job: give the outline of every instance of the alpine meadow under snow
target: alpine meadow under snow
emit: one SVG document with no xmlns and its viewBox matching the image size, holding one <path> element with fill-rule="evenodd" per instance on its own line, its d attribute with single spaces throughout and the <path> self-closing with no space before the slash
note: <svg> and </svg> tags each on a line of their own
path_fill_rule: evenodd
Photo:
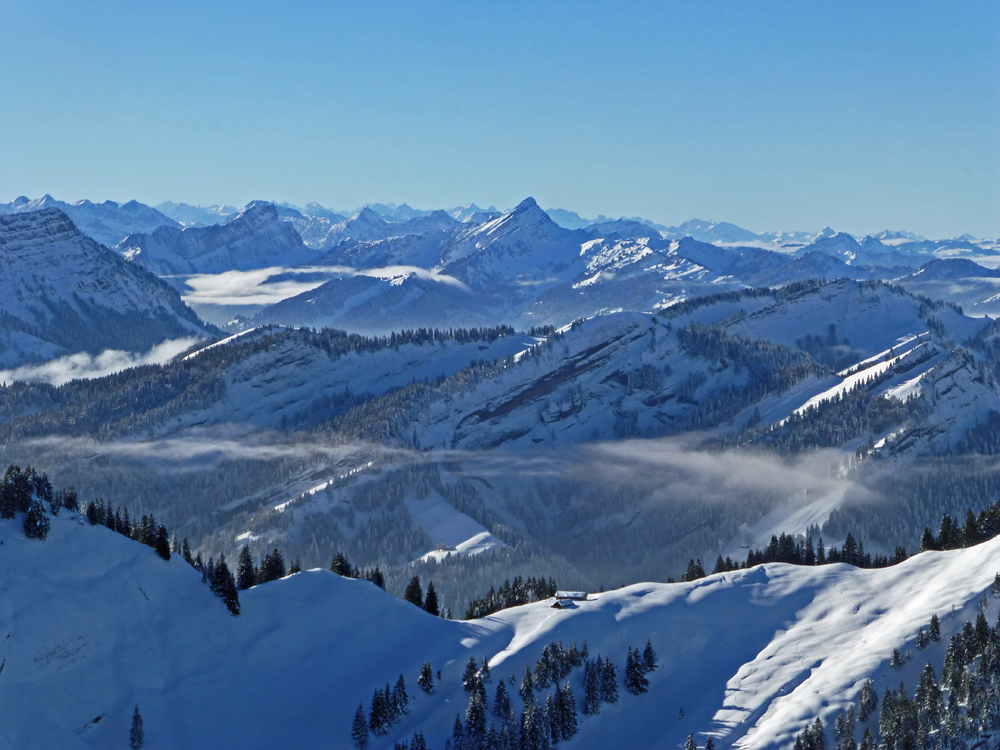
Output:
<svg viewBox="0 0 1000 750">
<path fill-rule="evenodd" d="M 1000 323 L 1000 242 L 969 237 L 929 239 L 901 229 L 860 237 L 833 230 L 752 232 L 730 223 L 694 220 L 670 227 L 640 217 L 587 219 L 525 199 L 511 209 L 373 204 L 350 210 L 255 201 L 246 206 L 58 201 L 47 195 L 0 205 L 0 461 L 6 470 L 0 483 L 0 746 L 15 748 L 335 748 L 487 750 L 566 748 L 989 748 L 1000 738 Z"/>
</svg>

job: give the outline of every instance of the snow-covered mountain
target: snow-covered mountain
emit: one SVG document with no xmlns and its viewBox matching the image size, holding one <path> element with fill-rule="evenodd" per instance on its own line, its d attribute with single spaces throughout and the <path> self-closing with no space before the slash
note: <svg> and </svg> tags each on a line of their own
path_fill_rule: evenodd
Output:
<svg viewBox="0 0 1000 750">
<path fill-rule="evenodd" d="M 223 205 L 211 205 L 205 207 L 167 201 L 158 205 L 156 209 L 176 222 L 183 227 L 197 227 L 210 226 L 223 223 L 239 213 L 239 209 L 233 206 Z"/>
<path fill-rule="evenodd" d="M 208 334 L 207 329 L 172 288 L 143 269 L 128 264 L 117 255 L 80 232 L 68 216 L 57 208 L 46 208 L 39 211 L 0 215 L 0 356 L 5 365 L 48 359 L 71 352 L 84 351 L 95 353 L 105 349 L 145 350 L 166 339 Z"/>
<path fill-rule="evenodd" d="M 993 581 L 1000 540 L 949 552 L 927 552 L 887 570 L 860 570 L 844 564 L 809 567 L 772 564 L 680 584 L 644 583 L 591 595 L 567 609 L 552 608 L 549 600 L 505 610 L 480 620 L 457 622 L 434 617 L 362 580 L 343 578 L 325 570 L 310 570 L 240 592 L 241 613 L 234 618 L 178 554 L 166 562 L 148 547 L 100 526 L 90 527 L 64 509 L 44 542 L 24 537 L 18 521 L 0 520 L 0 555 L 4 560 L 0 697 L 0 738 L 13 747 L 106 748 L 127 743 L 134 707 L 139 708 L 147 747 L 351 747 L 352 723 L 359 704 L 367 717 L 372 692 L 403 677 L 408 693 L 407 709 L 383 737 L 369 737 L 369 748 L 381 750 L 420 731 L 430 747 L 441 748 L 471 699 L 461 680 L 468 661 L 489 663 L 488 705 L 502 680 L 518 723 L 525 704 L 518 695 L 519 680 L 553 642 L 612 659 L 617 667 L 618 700 L 584 716 L 584 670 L 576 666 L 564 678 L 575 695 L 577 733 L 566 746 L 591 749 L 611 747 L 676 748 L 692 733 L 700 744 L 710 736 L 719 747 L 790 748 L 799 732 L 820 717 L 832 742 L 836 714 L 854 706 L 869 679 L 880 696 L 903 681 L 914 691 L 924 658 L 941 663 L 947 642 L 976 614 Z M 626 648 L 643 647 L 648 639 L 655 652 L 647 693 L 632 695 L 624 687 Z M 893 653 L 913 650 L 917 632 L 934 616 L 940 617 L 940 635 L 913 665 L 892 669 Z M 434 691 L 420 691 L 416 680 L 424 663 L 430 661 Z M 854 729 L 878 728 L 878 711 Z M 542 706 L 550 689 L 537 687 L 533 698 Z M 988 603 L 985 615 L 995 621 L 996 602 Z M 487 724 L 503 721 L 487 710 Z"/>
<path fill-rule="evenodd" d="M 307 263 L 319 256 L 318 252 L 305 246 L 292 224 L 281 219 L 275 206 L 269 203 L 257 203 L 251 205 L 230 221 L 222 225 L 184 229 L 163 227 L 149 234 L 131 234 L 114 248 L 129 262 L 148 269 L 160 276 L 211 273 Z"/>
<path fill-rule="evenodd" d="M 10 203 L 0 204 L 0 215 L 32 212 L 47 208 L 59 209 L 69 216 L 81 231 L 101 243 L 113 247 L 129 234 L 137 232 L 150 232 L 161 226 L 179 227 L 177 222 L 155 209 L 133 200 L 120 205 L 110 200 L 99 203 L 83 200 L 70 204 L 59 201 L 49 195 L 45 195 L 33 201 L 22 195 Z"/>
</svg>

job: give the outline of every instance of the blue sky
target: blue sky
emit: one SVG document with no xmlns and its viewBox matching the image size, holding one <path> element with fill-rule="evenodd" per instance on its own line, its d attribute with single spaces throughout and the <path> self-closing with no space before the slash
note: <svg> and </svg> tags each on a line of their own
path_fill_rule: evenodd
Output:
<svg viewBox="0 0 1000 750">
<path fill-rule="evenodd" d="M 0 2 L 0 200 L 51 193 L 58 198 L 241 203 L 258 198 L 350 208 L 372 201 L 407 202 L 422 209 L 475 203 L 508 208 L 531 194 L 545 207 L 567 207 L 583 215 L 639 215 L 672 224 L 694 217 L 732 221 L 753 230 L 835 228 L 858 233 L 901 227 L 933 236 L 1000 234 L 1000 3 L 784 2 L 440 2 L 264 3 Z"/>
</svg>

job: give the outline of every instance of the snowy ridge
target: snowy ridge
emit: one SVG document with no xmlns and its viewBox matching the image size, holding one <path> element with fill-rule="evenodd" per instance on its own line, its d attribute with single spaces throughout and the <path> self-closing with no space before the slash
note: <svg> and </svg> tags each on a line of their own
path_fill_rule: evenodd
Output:
<svg viewBox="0 0 1000 750">
<path fill-rule="evenodd" d="M 318 258 L 319 252 L 305 246 L 295 229 L 290 223 L 281 220 L 273 203 L 253 204 L 226 224 L 201 228 L 178 229 L 164 226 L 150 234 L 131 234 L 116 246 L 116 251 L 130 262 L 145 267 L 159 275 L 212 273 L 308 263 Z"/>
<path fill-rule="evenodd" d="M 873 677 L 880 692 L 901 678 L 887 666 L 893 649 L 911 647 L 916 631 L 936 613 L 942 620 L 943 643 L 961 625 L 994 579 L 1000 539 L 964 550 L 925 553 L 887 570 L 859 570 L 843 564 L 808 568 L 773 564 L 683 584 L 639 584 L 589 597 L 574 609 L 559 611 L 542 602 L 511 609 L 478 621 L 454 622 L 436 618 L 363 582 L 315 569 L 241 593 L 242 615 L 231 617 L 193 569 L 176 556 L 166 563 L 148 548 L 100 527 L 81 527 L 63 511 L 45 542 L 26 539 L 15 521 L 0 521 L 0 553 L 6 574 L 0 583 L 0 663 L 5 664 L 0 685 L 0 739 L 10 747 L 104 748 L 124 742 L 134 704 L 143 712 L 148 747 L 201 747 L 348 746 L 351 720 L 359 702 L 367 707 L 372 690 L 404 674 L 411 696 L 410 711 L 386 738 L 373 738 L 372 749 L 381 750 L 421 729 L 432 747 L 440 748 L 468 698 L 459 680 L 468 657 L 489 659 L 495 683 L 533 664 L 547 642 L 588 643 L 590 653 L 610 656 L 622 670 L 625 647 L 651 640 L 659 655 L 648 695 L 623 695 L 593 718 L 580 715 L 580 733 L 567 746 L 582 748 L 630 747 L 677 748 L 691 732 L 701 742 L 710 733 L 719 745 L 746 748 L 791 747 L 796 733 L 818 715 L 830 727 L 835 714 L 855 700 L 865 679 Z M 432 696 L 415 688 L 416 676 L 424 660 L 443 673 Z M 575 669 L 568 678 L 579 701 L 582 696 L 582 670 Z M 515 710 L 521 712 L 515 686 L 509 686 Z M 57 711 L 49 698 L 61 695 Z"/>
<path fill-rule="evenodd" d="M 58 209 L 69 216 L 81 231 L 101 243 L 112 247 L 129 234 L 136 232 L 150 232 L 161 226 L 178 227 L 178 223 L 157 210 L 133 200 L 120 205 L 110 200 L 97 204 L 85 199 L 71 204 L 54 199 L 49 194 L 31 201 L 22 196 L 7 204 L 0 204 L 0 214 L 18 214 L 53 208 Z"/>
</svg>

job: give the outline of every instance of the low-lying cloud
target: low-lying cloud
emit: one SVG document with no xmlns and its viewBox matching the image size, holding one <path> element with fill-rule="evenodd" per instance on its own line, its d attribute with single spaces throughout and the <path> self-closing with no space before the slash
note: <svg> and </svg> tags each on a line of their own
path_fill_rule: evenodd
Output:
<svg viewBox="0 0 1000 750">
<path fill-rule="evenodd" d="M 248 305 L 270 305 L 316 288 L 342 272 L 353 270 L 338 267 L 302 268 L 269 267 L 247 271 L 234 270 L 216 274 L 199 274 L 188 277 L 184 282 L 190 291 L 181 296 L 187 304 L 231 306 Z"/>
<path fill-rule="evenodd" d="M 0 370 L 0 382 L 9 383 L 15 381 L 44 382 L 58 386 L 75 379 L 89 379 L 101 377 L 133 367 L 151 364 L 163 364 L 200 341 L 198 337 L 166 340 L 155 346 L 147 352 L 132 352 L 121 350 L 106 350 L 96 355 L 83 352 L 69 355 L 40 364 L 27 365 L 7 370 Z"/>
</svg>

